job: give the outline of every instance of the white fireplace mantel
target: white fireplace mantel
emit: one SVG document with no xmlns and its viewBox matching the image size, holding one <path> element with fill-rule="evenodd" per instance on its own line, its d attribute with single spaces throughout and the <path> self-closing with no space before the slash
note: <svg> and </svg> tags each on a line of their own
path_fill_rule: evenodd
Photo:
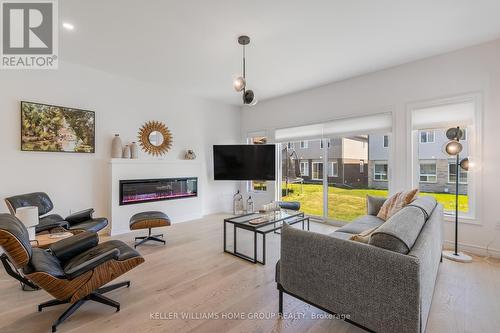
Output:
<svg viewBox="0 0 500 333">
<path fill-rule="evenodd" d="M 139 212 L 156 210 L 166 213 L 174 223 L 182 222 L 202 217 L 202 204 L 203 186 L 204 182 L 202 178 L 201 163 L 196 160 L 170 160 L 126 159 L 111 159 L 110 163 L 110 191 L 111 193 L 110 198 L 111 215 L 110 219 L 111 227 L 111 235 L 115 235 L 123 233 L 129 232 L 129 220 L 131 216 Z M 119 180 L 163 178 L 174 178 L 177 177 L 198 177 L 198 197 L 152 202 L 119 206 Z"/>
</svg>

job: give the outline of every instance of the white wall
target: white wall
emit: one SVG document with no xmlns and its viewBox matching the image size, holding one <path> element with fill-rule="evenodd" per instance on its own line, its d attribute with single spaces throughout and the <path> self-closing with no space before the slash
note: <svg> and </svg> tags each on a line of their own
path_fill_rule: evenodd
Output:
<svg viewBox="0 0 500 333">
<path fill-rule="evenodd" d="M 408 188 L 411 184 L 406 151 L 410 137 L 407 128 L 407 113 L 408 105 L 418 102 L 471 93 L 480 93 L 483 101 L 483 160 L 479 162 L 479 171 L 482 175 L 483 185 L 478 187 L 478 221 L 474 224 L 462 223 L 459 239 L 469 250 L 484 253 L 487 246 L 492 254 L 500 255 L 500 212 L 498 208 L 500 181 L 498 170 L 500 163 L 500 150 L 498 146 L 498 124 L 500 124 L 500 40 L 381 71 L 340 82 L 263 102 L 252 108 L 243 108 L 242 119 L 242 135 L 252 131 L 266 131 L 270 137 L 276 128 L 294 126 L 351 116 L 388 111 L 392 111 L 394 116 L 393 132 L 394 158 L 392 169 L 393 180 L 391 186 L 393 191 Z M 453 223 L 445 223 L 446 240 L 451 241 L 453 237 Z M 270 192 L 268 196 L 259 195 L 261 201 L 271 200 L 274 192 Z"/>
<path fill-rule="evenodd" d="M 55 203 L 55 212 L 65 216 L 71 211 L 91 207 L 95 207 L 97 215 L 109 216 L 109 176 L 111 143 L 114 133 L 119 133 L 124 141 L 135 141 L 138 130 L 146 120 L 157 120 L 165 122 L 173 134 L 173 149 L 163 158 L 167 160 L 181 159 L 186 149 L 194 149 L 201 164 L 200 186 L 205 190 L 201 195 L 203 214 L 230 210 L 232 197 L 236 183 L 214 183 L 211 168 L 211 145 L 216 144 L 238 143 L 240 138 L 240 113 L 237 108 L 223 105 L 192 97 L 175 91 L 171 88 L 155 86 L 115 76 L 78 65 L 62 63 L 58 71 L 0 71 L 0 198 L 35 191 L 46 191 Z M 20 152 L 20 100 L 26 100 L 96 111 L 96 154 Z M 3 202 L 0 206 L 0 212 L 8 212 Z M 151 158 L 142 152 L 141 158 Z"/>
</svg>

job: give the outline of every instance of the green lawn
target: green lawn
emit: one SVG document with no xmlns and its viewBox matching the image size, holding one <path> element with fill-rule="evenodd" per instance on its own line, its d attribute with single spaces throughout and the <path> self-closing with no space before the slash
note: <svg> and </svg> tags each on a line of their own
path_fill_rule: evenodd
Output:
<svg viewBox="0 0 500 333">
<path fill-rule="evenodd" d="M 328 200 L 329 204 L 329 218 L 337 220 L 347 221 L 351 221 L 360 216 L 366 214 L 366 195 L 387 197 L 389 191 L 385 190 L 363 189 L 344 189 L 330 186 L 328 190 L 329 196 Z M 301 191 L 301 184 L 292 184 L 288 186 L 293 192 L 281 199 L 285 201 L 297 201 L 301 202 L 301 210 L 310 215 L 323 216 L 322 186 L 314 184 L 304 184 Z M 444 205 L 445 210 L 453 211 L 455 208 L 455 197 L 453 194 L 437 193 L 421 193 L 421 195 L 426 195 L 435 197 L 437 201 Z M 459 195 L 459 210 L 462 212 L 468 212 L 468 199 L 466 195 Z"/>
</svg>

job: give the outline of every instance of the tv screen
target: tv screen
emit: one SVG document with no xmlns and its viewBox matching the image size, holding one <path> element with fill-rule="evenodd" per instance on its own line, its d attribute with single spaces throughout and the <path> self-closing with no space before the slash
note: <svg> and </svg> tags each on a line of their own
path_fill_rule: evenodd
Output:
<svg viewBox="0 0 500 333">
<path fill-rule="evenodd" d="M 275 180 L 275 145 L 257 145 L 214 145 L 214 180 Z"/>
</svg>

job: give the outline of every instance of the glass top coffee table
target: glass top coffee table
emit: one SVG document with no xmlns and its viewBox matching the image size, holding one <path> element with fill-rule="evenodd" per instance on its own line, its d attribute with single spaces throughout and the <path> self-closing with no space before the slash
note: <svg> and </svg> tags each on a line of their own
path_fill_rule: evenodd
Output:
<svg viewBox="0 0 500 333">
<path fill-rule="evenodd" d="M 224 252 L 225 252 L 253 263 L 259 263 L 265 266 L 266 256 L 266 234 L 271 232 L 278 234 L 284 223 L 291 225 L 301 223 L 303 231 L 307 226 L 307 230 L 309 230 L 309 218 L 302 212 L 283 210 L 266 213 L 252 213 L 224 219 Z M 253 257 L 238 252 L 237 247 L 237 231 L 239 228 L 254 233 Z M 233 251 L 227 250 L 227 237 L 226 226 L 228 223 L 233 225 Z M 257 255 L 257 235 L 262 234 L 262 260 L 258 260 Z"/>
</svg>

